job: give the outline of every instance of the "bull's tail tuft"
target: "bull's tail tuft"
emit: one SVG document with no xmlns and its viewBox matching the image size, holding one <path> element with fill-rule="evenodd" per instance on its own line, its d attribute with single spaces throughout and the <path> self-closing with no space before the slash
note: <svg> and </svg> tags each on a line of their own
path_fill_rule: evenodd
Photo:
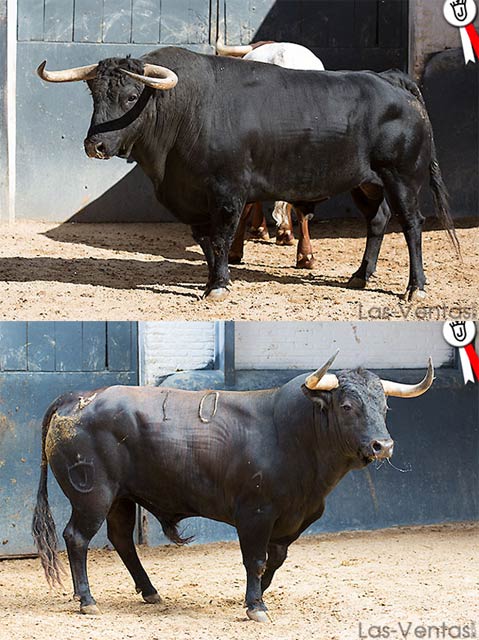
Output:
<svg viewBox="0 0 479 640">
<path fill-rule="evenodd" d="M 163 531 L 166 537 L 176 545 L 181 546 L 190 543 L 194 538 L 194 536 L 183 537 L 179 532 L 177 527 L 178 522 L 174 520 L 167 520 L 162 518 L 160 521 Z"/>
<path fill-rule="evenodd" d="M 48 582 L 51 587 L 62 586 L 61 575 L 65 571 L 58 555 L 58 540 L 54 521 L 48 501 L 47 477 L 48 473 L 48 463 L 45 450 L 46 437 L 51 418 L 59 403 L 58 399 L 48 409 L 44 417 L 42 425 L 42 450 L 40 479 L 37 494 L 37 499 L 32 522 L 32 534 Z"/>
</svg>

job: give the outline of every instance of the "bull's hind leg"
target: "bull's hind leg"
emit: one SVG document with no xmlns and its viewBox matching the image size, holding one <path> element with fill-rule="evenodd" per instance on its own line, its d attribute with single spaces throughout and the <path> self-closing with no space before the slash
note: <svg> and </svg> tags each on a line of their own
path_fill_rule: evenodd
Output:
<svg viewBox="0 0 479 640">
<path fill-rule="evenodd" d="M 80 600 L 80 610 L 82 614 L 98 615 L 100 611 L 93 596 L 91 595 L 87 573 L 87 554 L 89 542 L 98 531 L 105 518 L 107 509 L 103 512 L 88 510 L 81 510 L 73 508 L 72 515 L 63 533 L 67 549 L 74 589 L 74 597 Z"/>
<path fill-rule="evenodd" d="M 352 288 L 364 288 L 368 280 L 375 271 L 380 249 L 391 213 L 387 203 L 383 201 L 383 188 L 366 185 L 365 187 L 354 189 L 351 194 L 355 203 L 366 218 L 367 226 L 367 238 L 366 247 L 360 267 L 351 277 L 347 285 Z"/>
<path fill-rule="evenodd" d="M 383 179 L 385 183 L 386 197 L 392 212 L 398 216 L 407 243 L 409 255 L 409 279 L 406 291 L 401 297 L 406 300 L 411 301 L 424 298 L 426 294 L 424 290 L 426 280 L 423 268 L 422 251 L 422 228 L 425 220 L 420 211 L 418 200 L 418 189 L 401 177 L 388 171 Z"/>
<path fill-rule="evenodd" d="M 131 575 L 134 581 L 137 593 L 141 592 L 144 601 L 150 604 L 160 602 L 161 598 L 151 582 L 139 559 L 134 545 L 133 538 L 136 516 L 136 503 L 127 499 L 118 499 L 112 506 L 107 517 L 107 525 L 108 537 Z"/>
<path fill-rule="evenodd" d="M 288 548 L 288 544 L 278 544 L 270 543 L 268 546 L 267 566 L 261 580 L 261 584 L 262 594 L 270 585 L 277 569 L 280 568 L 286 559 Z"/>
</svg>

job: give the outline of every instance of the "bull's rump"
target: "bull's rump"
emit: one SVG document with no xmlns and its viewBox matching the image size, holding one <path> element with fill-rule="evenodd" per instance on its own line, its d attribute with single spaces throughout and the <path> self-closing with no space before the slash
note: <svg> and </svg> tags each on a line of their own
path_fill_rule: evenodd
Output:
<svg viewBox="0 0 479 640">
<path fill-rule="evenodd" d="M 159 388 L 111 387 L 105 390 L 69 396 L 52 417 L 47 438 L 46 449 L 49 462 L 56 478 L 64 492 L 73 504 L 90 504 L 91 500 L 129 496 L 159 516 L 182 515 L 199 515 L 233 523 L 235 500 L 256 470 L 258 456 L 267 446 L 266 404 L 270 401 L 268 393 L 253 394 L 248 403 L 242 393 L 192 392 Z M 259 423 L 263 436 L 251 433 Z M 264 407 L 262 416 L 260 406 Z"/>
</svg>

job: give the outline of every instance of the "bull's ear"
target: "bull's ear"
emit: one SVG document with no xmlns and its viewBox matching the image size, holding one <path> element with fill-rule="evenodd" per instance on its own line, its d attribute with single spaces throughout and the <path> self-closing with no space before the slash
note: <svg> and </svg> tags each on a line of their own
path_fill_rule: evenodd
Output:
<svg viewBox="0 0 479 640">
<path fill-rule="evenodd" d="M 330 391 L 318 391 L 309 389 L 304 383 L 301 388 L 305 396 L 307 396 L 311 401 L 320 406 L 322 410 L 327 408 L 330 404 L 332 395 Z"/>
</svg>

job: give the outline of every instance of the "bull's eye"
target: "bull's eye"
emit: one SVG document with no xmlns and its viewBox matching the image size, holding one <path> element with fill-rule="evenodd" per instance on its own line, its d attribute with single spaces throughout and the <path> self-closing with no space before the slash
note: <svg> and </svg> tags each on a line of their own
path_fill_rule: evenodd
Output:
<svg viewBox="0 0 479 640">
<path fill-rule="evenodd" d="M 345 412 L 350 412 L 352 409 L 352 405 L 348 402 L 346 402 L 342 404 L 341 407 Z"/>
<path fill-rule="evenodd" d="M 137 94 L 130 94 L 127 99 L 128 102 L 131 103 L 137 100 L 138 98 Z"/>
</svg>

